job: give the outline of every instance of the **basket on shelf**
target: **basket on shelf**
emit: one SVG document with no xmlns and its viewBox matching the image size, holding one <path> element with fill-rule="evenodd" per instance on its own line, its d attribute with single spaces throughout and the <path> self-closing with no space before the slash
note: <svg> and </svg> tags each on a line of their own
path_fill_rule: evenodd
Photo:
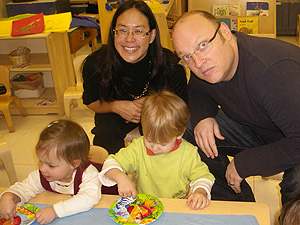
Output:
<svg viewBox="0 0 300 225">
<path fill-rule="evenodd" d="M 170 35 L 172 36 L 173 26 L 177 20 L 180 16 L 178 15 L 172 14 L 170 12 L 166 18 L 167 22 L 167 27 L 168 25 Z"/>
<path fill-rule="evenodd" d="M 9 53 L 9 58 L 11 61 L 13 65 L 22 65 L 26 63 L 29 63 L 30 59 L 30 49 L 26 47 L 20 46 L 15 50 Z"/>
<path fill-rule="evenodd" d="M 178 15 L 173 14 L 169 13 L 166 18 L 167 20 L 167 25 L 169 29 L 172 29 L 173 26 L 177 20 L 180 16 Z"/>
</svg>

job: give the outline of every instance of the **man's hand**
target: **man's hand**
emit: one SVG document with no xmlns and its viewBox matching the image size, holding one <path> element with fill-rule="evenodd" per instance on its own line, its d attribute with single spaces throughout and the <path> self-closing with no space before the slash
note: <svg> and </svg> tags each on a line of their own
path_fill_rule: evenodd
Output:
<svg viewBox="0 0 300 225">
<path fill-rule="evenodd" d="M 214 118 L 208 118 L 201 120 L 196 126 L 194 130 L 195 141 L 199 147 L 205 154 L 209 159 L 210 156 L 213 160 L 213 158 L 218 156 L 218 152 L 217 147 L 215 141 L 215 137 L 221 140 L 222 140 L 226 139 L 221 135 L 218 124 Z"/>
<path fill-rule="evenodd" d="M 229 186 L 236 192 L 234 193 L 241 193 L 240 184 L 241 183 L 243 179 L 241 178 L 237 172 L 236 167 L 235 169 L 234 158 L 229 164 L 227 167 L 226 173 L 225 176 Z"/>
</svg>

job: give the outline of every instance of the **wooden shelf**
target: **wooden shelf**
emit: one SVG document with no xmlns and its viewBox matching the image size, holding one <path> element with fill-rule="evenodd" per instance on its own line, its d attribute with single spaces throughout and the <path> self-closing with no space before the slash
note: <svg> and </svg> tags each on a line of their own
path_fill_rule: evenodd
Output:
<svg viewBox="0 0 300 225">
<path fill-rule="evenodd" d="M 256 36 L 269 37 L 276 38 L 276 1 L 274 0 L 268 0 L 269 6 L 269 16 L 258 16 L 258 34 L 253 34 Z M 205 1 L 195 0 L 188 0 L 188 11 L 195 10 L 203 10 L 211 13 L 212 11 L 212 6 L 215 5 L 223 4 L 238 3 L 241 5 L 241 16 L 239 17 L 247 17 L 245 16 L 246 8 L 246 2 L 258 2 L 255 0 L 209 0 Z M 223 17 L 217 17 L 220 18 L 238 18 L 236 17 L 225 16 Z"/>
<path fill-rule="evenodd" d="M 6 40 L 10 40 L 25 39 L 29 39 L 27 38 L 33 39 L 37 39 L 44 38 L 48 37 L 51 33 L 47 32 L 42 32 L 44 33 L 33 34 L 27 35 L 11 36 L 0 36 L 0 41 L 1 39 Z"/>
<path fill-rule="evenodd" d="M 0 54 L 0 60 L 1 64 L 7 65 L 10 71 L 22 72 L 27 71 L 51 71 L 51 66 L 49 62 L 48 54 L 46 53 L 39 53 L 35 54 L 30 54 L 30 60 L 29 65 L 23 68 L 17 68 L 13 66 L 7 54 Z"/>
<path fill-rule="evenodd" d="M 22 104 L 28 114 L 45 114 L 56 113 L 56 115 L 59 111 L 58 106 L 59 108 L 56 98 L 56 96 L 54 88 L 46 88 L 44 93 L 38 98 L 20 98 Z M 37 101 L 42 99 L 55 99 L 55 101 L 52 105 L 44 106 L 40 106 L 36 105 Z M 11 114 L 20 114 L 20 113 L 15 104 L 13 102 L 10 106 L 10 110 Z"/>
<path fill-rule="evenodd" d="M 54 32 L 50 33 L 43 33 L 19 36 L 10 36 L 0 37 L 0 44 L 2 44 L 0 51 L 0 63 L 9 67 L 10 72 L 44 72 L 49 71 L 51 74 L 54 88 L 47 88 L 44 94 L 39 98 L 20 99 L 28 114 L 41 114 L 56 113 L 60 116 L 64 116 L 64 106 L 63 95 L 65 90 L 69 87 L 75 85 L 74 72 L 68 37 L 67 32 Z M 23 68 L 17 68 L 13 66 L 8 56 L 9 52 L 13 51 L 17 46 L 25 46 L 31 49 L 29 65 Z M 52 105 L 46 106 L 39 106 L 35 105 L 38 99 L 55 99 L 55 101 Z M 19 113 L 15 106 L 11 103 L 11 113 L 15 114 Z"/>
</svg>

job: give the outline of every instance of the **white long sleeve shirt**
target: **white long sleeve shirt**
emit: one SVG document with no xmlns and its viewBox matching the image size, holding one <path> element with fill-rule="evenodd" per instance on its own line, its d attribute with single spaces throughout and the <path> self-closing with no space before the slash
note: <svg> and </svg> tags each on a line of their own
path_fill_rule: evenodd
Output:
<svg viewBox="0 0 300 225">
<path fill-rule="evenodd" d="M 53 190 L 62 194 L 69 194 L 74 196 L 70 199 L 56 203 L 53 206 L 56 213 L 59 218 L 67 216 L 86 211 L 90 209 L 100 201 L 101 195 L 101 184 L 98 178 L 99 171 L 92 165 L 90 165 L 83 173 L 82 178 L 82 182 L 79 186 L 78 194 L 74 195 L 74 181 L 76 170 L 74 172 L 72 176 L 72 181 L 67 183 L 58 181 L 49 182 L 51 187 Z M 45 190 L 42 186 L 40 181 L 40 177 L 39 170 L 31 172 L 27 178 L 21 182 L 18 182 L 11 186 L 6 192 L 10 192 L 20 197 L 21 201 L 16 205 L 21 205 Z M 5 193 L 4 191 L 1 196 Z"/>
</svg>

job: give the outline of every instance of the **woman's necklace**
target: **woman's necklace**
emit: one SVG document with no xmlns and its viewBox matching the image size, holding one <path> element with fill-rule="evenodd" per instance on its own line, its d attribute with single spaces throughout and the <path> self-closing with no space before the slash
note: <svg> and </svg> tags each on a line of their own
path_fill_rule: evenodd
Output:
<svg viewBox="0 0 300 225">
<path fill-rule="evenodd" d="M 141 94 L 137 96 L 134 95 L 130 93 L 128 93 L 130 97 L 134 99 L 135 100 L 139 99 L 144 96 L 145 96 L 146 92 L 147 93 L 149 85 L 150 82 L 148 81 L 145 86 Z M 151 74 L 152 64 L 151 60 L 149 60 L 149 75 Z"/>
<path fill-rule="evenodd" d="M 129 93 L 130 97 L 134 99 L 135 100 L 136 100 L 144 96 L 148 90 L 149 85 L 149 81 L 148 81 L 145 86 L 142 92 L 139 96 L 136 96 Z"/>
</svg>

